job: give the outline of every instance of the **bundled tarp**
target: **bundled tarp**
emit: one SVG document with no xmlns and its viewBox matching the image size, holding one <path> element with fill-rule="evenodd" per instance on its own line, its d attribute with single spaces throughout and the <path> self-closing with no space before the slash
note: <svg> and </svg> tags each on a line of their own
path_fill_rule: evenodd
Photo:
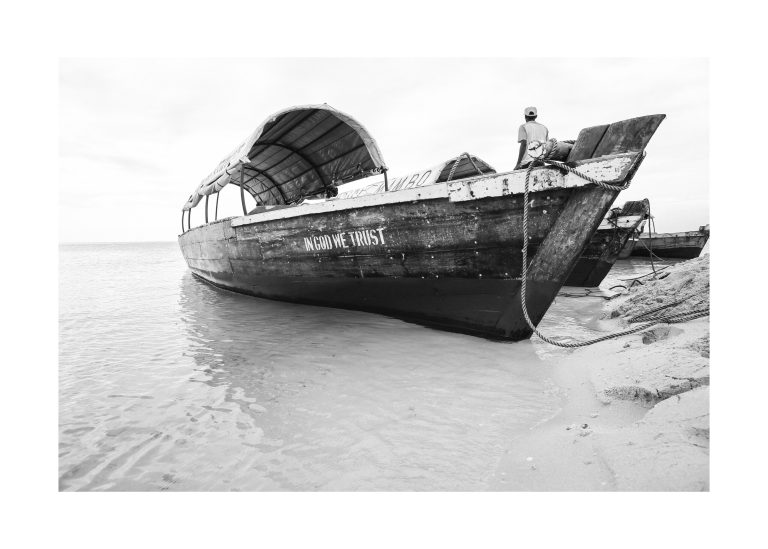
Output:
<svg viewBox="0 0 768 549">
<path fill-rule="evenodd" d="M 240 185 L 255 198 L 259 205 L 289 204 L 306 197 L 322 193 L 332 185 L 337 185 L 386 171 L 386 166 L 377 144 L 364 127 L 348 115 L 324 104 L 292 107 L 274 114 L 263 123 L 206 177 L 184 205 L 183 211 L 195 207 L 203 196 L 214 194 L 230 183 Z"/>
</svg>

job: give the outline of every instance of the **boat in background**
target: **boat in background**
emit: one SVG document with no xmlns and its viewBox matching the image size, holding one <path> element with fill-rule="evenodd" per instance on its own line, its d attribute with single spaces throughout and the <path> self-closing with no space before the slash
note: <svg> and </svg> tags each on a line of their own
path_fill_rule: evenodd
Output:
<svg viewBox="0 0 768 549">
<path fill-rule="evenodd" d="M 657 257 L 689 259 L 699 257 L 710 236 L 709 224 L 699 227 L 698 231 L 671 233 L 653 233 L 649 235 L 640 235 L 632 251 L 632 256 L 648 257 L 652 254 Z"/>
<path fill-rule="evenodd" d="M 610 270 L 632 236 L 642 232 L 650 211 L 650 204 L 648 198 L 640 201 L 627 201 L 622 208 L 612 208 L 598 228 L 567 279 L 565 285 L 570 286 L 596 287 L 601 283 Z"/>
<path fill-rule="evenodd" d="M 620 192 L 591 183 L 575 174 L 551 165 L 499 173 L 480 172 L 470 176 L 473 156 L 464 165 L 467 171 L 455 179 L 460 166 L 445 180 L 408 188 L 390 189 L 386 166 L 376 142 L 358 121 L 326 104 L 284 109 L 266 120 L 198 186 L 182 208 L 181 252 L 194 276 L 219 287 L 263 298 L 374 312 L 445 329 L 492 338 L 522 340 L 533 333 L 522 312 L 521 288 L 524 210 L 528 212 L 527 310 L 534 325 L 539 323 Z M 644 149 L 666 115 L 651 115 L 583 129 L 563 160 L 575 170 L 598 181 L 620 186 L 631 182 L 645 155 Z M 244 215 L 208 222 L 208 201 L 230 183 L 239 186 Z M 347 197 L 335 187 L 375 175 L 384 176 L 376 191 Z M 191 228 L 191 210 L 204 201 L 206 224 Z M 248 213 L 244 194 L 254 197 L 257 206 Z M 530 178 L 529 203 L 523 201 L 527 174 Z"/>
<path fill-rule="evenodd" d="M 638 231 L 630 236 L 627 240 L 624 246 L 619 254 L 617 259 L 620 260 L 627 259 L 631 256 L 639 238 L 640 234 L 643 231 Z"/>
</svg>

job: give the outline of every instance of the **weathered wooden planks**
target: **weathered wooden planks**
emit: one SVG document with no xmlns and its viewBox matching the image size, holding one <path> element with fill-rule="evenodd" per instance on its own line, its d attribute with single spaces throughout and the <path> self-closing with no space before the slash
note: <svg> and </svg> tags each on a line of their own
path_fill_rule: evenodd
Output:
<svg viewBox="0 0 768 549">
<path fill-rule="evenodd" d="M 519 289 L 521 266 L 522 198 L 509 196 L 454 202 L 445 199 L 339 211 L 307 218 L 289 218 L 235 227 L 235 237 L 217 241 L 215 234 L 224 234 L 219 228 L 200 227 L 194 231 L 211 234 L 194 235 L 187 233 L 179 239 L 192 272 L 218 285 L 257 296 L 375 311 L 462 331 L 512 339 L 528 337 L 530 331 L 518 315 L 504 316 Z M 539 257 L 539 249 L 577 193 L 584 193 L 587 186 L 532 193 L 533 204 L 529 212 L 530 256 Z M 565 256 L 549 259 L 556 281 L 536 279 L 532 284 L 529 308 L 538 319 L 544 314 L 572 263 L 570 255 L 577 257 L 583 243 L 576 243 L 577 249 L 558 248 Z M 380 245 L 371 240 L 351 245 L 349 234 L 375 230 Z M 345 232 L 347 246 L 327 242 L 330 236 Z M 317 243 L 322 236 L 327 247 L 313 250 L 304 239 L 314 238 Z M 229 260 L 220 257 L 223 249 L 229 250 Z M 604 213 L 596 212 L 593 217 L 598 224 Z"/>
<path fill-rule="evenodd" d="M 549 307 L 531 307 L 532 304 L 552 302 L 587 244 L 613 202 L 618 192 L 604 189 L 600 187 L 584 187 L 575 191 L 542 243 L 530 261 L 528 273 L 529 293 L 525 298 L 530 318 L 537 325 Z M 518 291 L 497 323 L 496 328 L 504 331 L 512 338 L 512 330 L 520 326 L 522 315 L 521 296 Z"/>
<path fill-rule="evenodd" d="M 600 125 L 582 129 L 567 160 L 571 162 L 615 154 L 630 152 L 639 152 L 643 151 L 666 115 L 660 114 L 658 115 L 642 116 L 613 123 L 609 125 Z"/>
<path fill-rule="evenodd" d="M 236 245 L 228 244 L 234 270 L 243 272 L 245 276 L 282 274 L 301 277 L 332 276 L 377 277 L 386 276 L 426 276 L 511 278 L 519 276 L 521 247 L 522 199 L 509 198 L 502 201 L 490 199 L 452 204 L 444 200 L 330 213 L 324 216 L 313 216 L 311 225 L 301 218 L 289 218 L 236 228 Z M 530 225 L 532 251 L 537 246 L 568 199 L 567 191 L 557 190 L 539 197 L 531 211 Z M 344 233 L 347 246 L 333 245 L 325 249 L 308 249 L 306 239 L 333 239 Z M 376 231 L 377 239 L 383 237 L 383 243 L 354 245 L 349 234 Z M 187 257 L 200 258 L 200 253 L 184 238 L 183 245 Z M 211 257 L 219 258 L 222 244 L 211 242 Z"/>
<path fill-rule="evenodd" d="M 567 159 L 568 162 L 579 161 L 592 158 L 594 152 L 609 126 L 605 125 L 595 126 L 581 130 L 575 143 Z"/>
<path fill-rule="evenodd" d="M 643 151 L 666 115 L 661 114 L 634 118 L 610 124 L 595 150 L 593 154 L 593 158 L 607 155 Z"/>
<path fill-rule="evenodd" d="M 628 241 L 635 233 L 646 218 L 649 212 L 650 205 L 648 199 L 626 203 L 623 210 L 624 213 L 631 211 L 631 215 L 616 215 L 610 223 L 601 222 L 600 228 L 595 233 L 566 280 L 565 285 L 592 287 L 598 286 L 609 272 L 615 262 L 620 256 Z"/>
<path fill-rule="evenodd" d="M 631 255 L 636 256 L 649 256 L 651 252 L 656 256 L 660 257 L 690 259 L 698 257 L 709 239 L 709 232 L 694 231 L 679 233 L 668 233 L 654 234 L 650 237 L 641 235 L 632 251 Z"/>
</svg>

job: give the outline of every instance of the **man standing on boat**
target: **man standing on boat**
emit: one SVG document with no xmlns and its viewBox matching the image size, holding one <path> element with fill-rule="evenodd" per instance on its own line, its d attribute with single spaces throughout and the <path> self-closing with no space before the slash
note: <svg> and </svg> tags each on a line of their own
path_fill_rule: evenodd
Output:
<svg viewBox="0 0 768 549">
<path fill-rule="evenodd" d="M 537 107 L 527 107 L 524 112 L 526 122 L 518 128 L 518 139 L 520 146 L 518 160 L 515 169 L 521 169 L 527 167 L 533 159 L 528 152 L 528 146 L 533 141 L 546 142 L 548 138 L 548 129 L 542 124 L 536 122 L 537 114 Z"/>
</svg>

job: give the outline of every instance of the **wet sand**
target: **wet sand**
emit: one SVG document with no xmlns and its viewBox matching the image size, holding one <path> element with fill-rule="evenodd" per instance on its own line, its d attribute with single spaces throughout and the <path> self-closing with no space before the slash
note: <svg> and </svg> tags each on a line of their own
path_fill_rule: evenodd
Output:
<svg viewBox="0 0 768 549">
<path fill-rule="evenodd" d="M 709 317 L 683 323 L 653 327 L 639 333 L 575 350 L 555 360 L 551 375 L 562 396 L 562 408 L 550 419 L 534 427 L 507 449 L 489 486 L 490 490 L 519 490 L 700 491 L 709 489 Z M 596 320 L 602 331 L 617 331 L 627 327 L 627 317 L 687 295 L 696 296 L 670 310 L 677 312 L 695 310 L 709 305 L 709 255 L 700 258 L 675 265 L 664 278 L 637 286 L 619 298 L 607 302 L 603 309 L 603 318 Z"/>
</svg>

